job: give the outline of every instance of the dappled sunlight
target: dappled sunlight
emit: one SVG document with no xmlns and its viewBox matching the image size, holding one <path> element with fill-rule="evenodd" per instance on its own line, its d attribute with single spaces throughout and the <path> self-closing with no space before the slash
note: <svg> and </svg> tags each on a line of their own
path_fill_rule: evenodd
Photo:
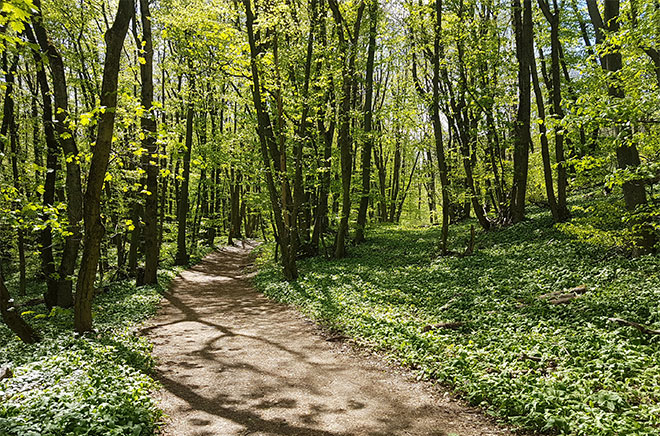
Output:
<svg viewBox="0 0 660 436">
<path fill-rule="evenodd" d="M 612 426 L 638 425 L 619 414 L 624 402 L 620 399 L 616 409 L 610 409 L 605 400 L 595 400 L 604 384 L 624 395 L 646 423 L 653 420 L 656 379 L 660 368 L 654 361 L 658 355 L 655 338 L 618 328 L 607 320 L 614 315 L 627 319 L 649 319 L 657 310 L 660 265 L 655 258 L 631 259 L 566 236 L 537 210 L 528 221 L 512 227 L 476 234 L 476 249 L 472 256 L 440 256 L 437 250 L 440 228 L 392 230 L 389 226 L 372 227 L 369 241 L 353 249 L 352 255 L 341 261 L 314 259 L 301 262 L 301 277 L 294 285 L 283 282 L 269 264 L 258 275 L 257 284 L 268 295 L 298 307 L 306 314 L 365 345 L 385 352 L 401 363 L 417 370 L 422 377 L 447 383 L 461 391 L 475 404 L 492 405 L 518 424 L 533 427 L 546 421 L 546 415 L 568 416 L 580 409 L 591 416 L 598 414 Z M 551 304 L 539 296 L 584 285 L 586 291 L 569 304 Z M 463 237 L 470 221 L 453 229 L 452 244 L 463 246 Z M 580 425 L 592 425 L 591 417 L 579 419 Z M 628 387 L 631 379 L 636 381 L 635 390 Z M 536 409 L 527 410 L 529 404 L 537 403 Z"/>
<path fill-rule="evenodd" d="M 357 355 L 345 346 L 325 339 L 313 325 L 291 310 L 270 300 L 253 290 L 242 269 L 248 262 L 248 251 L 232 249 L 211 254 L 201 263 L 177 278 L 166 294 L 159 316 L 144 330 L 154 345 L 154 353 L 158 360 L 156 379 L 165 387 L 160 395 L 163 408 L 169 417 L 165 429 L 166 435 L 197 434 L 237 436 L 248 434 L 294 436 L 402 435 L 441 436 L 468 430 L 468 434 L 505 434 L 500 430 L 486 430 L 478 413 L 427 390 L 426 386 L 410 384 L 402 377 L 395 375 L 377 359 Z M 328 292 L 322 299 L 332 314 L 340 310 Z"/>
</svg>

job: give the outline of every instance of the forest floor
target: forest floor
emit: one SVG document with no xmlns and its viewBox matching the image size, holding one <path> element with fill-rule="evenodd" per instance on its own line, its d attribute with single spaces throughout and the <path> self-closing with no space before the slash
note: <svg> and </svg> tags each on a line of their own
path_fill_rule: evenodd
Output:
<svg viewBox="0 0 660 436">
<path fill-rule="evenodd" d="M 184 272 L 172 283 L 159 313 L 145 332 L 154 345 L 154 354 L 158 362 L 155 378 L 163 385 L 158 398 L 166 416 L 163 431 L 164 435 L 211 436 L 306 436 L 357 435 L 481 436 L 510 434 L 474 409 L 466 406 L 439 389 L 427 383 L 412 381 L 412 375 L 388 365 L 375 355 L 356 349 L 307 320 L 295 310 L 270 300 L 254 289 L 251 282 L 252 243 L 238 247 L 228 247 L 209 255 L 198 265 Z"/>
<path fill-rule="evenodd" d="M 616 223 L 603 222 L 600 205 L 614 200 L 608 197 L 595 201 L 575 195 L 571 200 L 572 222 L 554 226 L 549 211 L 530 207 L 528 220 L 516 225 L 476 234 L 473 255 L 442 256 L 439 245 L 441 230 L 439 226 L 401 225 L 374 225 L 369 228 L 367 242 L 349 246 L 348 257 L 339 260 L 324 256 L 299 260 L 299 280 L 289 283 L 282 278 L 281 268 L 273 259 L 273 244 L 260 246 L 254 285 L 270 298 L 289 305 L 329 329 L 416 373 L 417 377 L 451 387 L 453 393 L 488 414 L 508 421 L 513 427 L 543 433 L 577 436 L 656 436 L 660 434 L 660 337 L 611 321 L 616 318 L 636 322 L 653 329 L 660 329 L 660 258 L 651 255 L 632 259 L 625 251 L 604 245 Z M 461 253 L 467 246 L 473 219 L 450 227 L 450 249 Z M 548 295 L 562 294 L 572 289 L 582 289 L 578 296 L 562 303 L 547 300 Z"/>
</svg>

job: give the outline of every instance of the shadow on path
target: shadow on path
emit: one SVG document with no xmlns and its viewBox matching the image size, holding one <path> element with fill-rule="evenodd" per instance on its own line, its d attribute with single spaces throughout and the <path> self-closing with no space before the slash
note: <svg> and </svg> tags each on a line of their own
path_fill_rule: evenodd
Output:
<svg viewBox="0 0 660 436">
<path fill-rule="evenodd" d="M 341 345 L 325 341 L 312 325 L 291 309 L 269 300 L 252 288 L 249 276 L 242 271 L 249 262 L 249 253 L 254 245 L 247 244 L 243 247 L 229 247 L 209 255 L 198 265 L 182 273 L 173 283 L 153 324 L 143 330 L 153 342 L 158 363 L 156 377 L 164 388 L 158 394 L 167 417 L 164 434 L 174 436 L 382 436 L 403 435 L 440 436 L 507 435 L 476 412 L 440 395 L 425 384 L 413 383 L 375 359 L 357 355 Z"/>
</svg>

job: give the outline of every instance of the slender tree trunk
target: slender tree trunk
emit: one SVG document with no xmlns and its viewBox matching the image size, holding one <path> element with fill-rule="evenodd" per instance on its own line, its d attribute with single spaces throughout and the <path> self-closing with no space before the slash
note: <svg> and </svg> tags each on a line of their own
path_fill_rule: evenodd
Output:
<svg viewBox="0 0 660 436">
<path fill-rule="evenodd" d="M 469 85 L 465 66 L 464 55 L 465 47 L 461 41 L 457 48 L 459 72 L 460 79 L 459 84 L 459 92 L 452 105 L 454 124 L 457 130 L 457 135 L 460 145 L 460 149 L 462 156 L 463 167 L 466 175 L 466 183 L 470 196 L 466 209 L 468 218 L 470 204 L 481 226 L 485 230 L 491 229 L 491 223 L 487 216 L 485 209 L 480 199 L 480 193 L 476 185 L 473 172 L 476 165 L 476 128 L 477 118 L 468 105 L 466 99 L 466 93 Z"/>
<path fill-rule="evenodd" d="M 105 229 L 100 216 L 101 208 L 100 201 L 111 149 L 117 101 L 118 78 L 122 48 L 134 10 L 134 0 L 119 0 L 118 10 L 114 23 L 105 36 L 107 45 L 100 102 L 105 109 L 100 118 L 98 125 L 96 143 L 93 151 L 85 196 L 83 216 L 84 220 L 85 232 L 83 242 L 83 254 L 78 279 L 75 298 L 74 325 L 77 332 L 82 333 L 92 330 L 92 303 L 94 292 L 94 283 L 100 255 L 100 248 Z"/>
<path fill-rule="evenodd" d="M 317 114 L 317 128 L 323 147 L 318 166 L 320 170 L 319 176 L 319 185 L 317 205 L 315 212 L 314 223 L 314 227 L 312 232 L 311 251 L 318 253 L 320 243 L 329 226 L 328 209 L 329 211 L 328 202 L 330 190 L 332 167 L 332 147 L 336 124 L 336 117 L 334 111 L 336 107 L 336 101 L 334 93 L 334 82 L 330 77 L 330 85 L 324 96 L 324 102 Z M 325 20 L 318 20 L 320 37 L 322 45 L 322 49 L 327 50 L 327 33 L 325 24 Z M 320 70 L 322 66 L 321 61 L 318 61 L 318 69 Z"/>
<path fill-rule="evenodd" d="M 323 122 L 319 119 L 319 129 L 322 133 L 323 146 L 323 151 L 322 162 L 320 166 L 322 170 L 319 176 L 320 182 L 318 204 L 315 213 L 314 227 L 312 237 L 312 246 L 315 251 L 318 251 L 319 242 L 322 236 L 327 230 L 329 224 L 328 215 L 328 200 L 330 188 L 331 174 L 332 145 L 335 127 L 335 122 L 333 118 L 329 123 L 329 127 L 325 129 Z"/>
<path fill-rule="evenodd" d="M 44 165 L 42 153 L 42 148 L 39 124 L 38 109 L 38 101 L 39 85 L 38 81 L 32 82 L 29 76 L 26 76 L 31 97 L 30 100 L 30 116 L 32 120 L 32 142 L 35 165 L 40 168 Z M 35 171 L 35 184 L 38 186 L 40 179 L 40 175 L 38 171 Z"/>
<path fill-rule="evenodd" d="M 594 57 L 594 52 L 587 29 L 586 25 L 582 16 L 582 14 L 578 7 L 576 0 L 571 0 L 571 5 L 574 13 L 578 22 L 579 27 L 582 38 L 585 45 L 588 56 Z"/>
<path fill-rule="evenodd" d="M 503 178 L 500 174 L 500 169 L 498 161 L 500 145 L 499 136 L 496 129 L 493 111 L 493 106 L 490 104 L 486 113 L 486 120 L 488 128 L 488 145 L 487 154 L 493 175 L 495 187 L 494 186 L 496 201 L 494 205 L 496 210 L 499 212 L 504 202 L 504 197 Z"/>
<path fill-rule="evenodd" d="M 388 218 L 388 207 L 387 188 L 386 165 L 383 156 L 382 144 L 379 140 L 378 147 L 374 147 L 374 159 L 378 175 L 378 182 L 380 197 L 378 206 L 380 222 L 387 222 Z"/>
<path fill-rule="evenodd" d="M 257 60 L 259 53 L 254 30 L 255 18 L 250 0 L 243 0 L 246 13 L 246 25 L 251 57 L 252 89 L 253 101 L 257 115 L 258 134 L 260 141 L 261 154 L 265 168 L 265 175 L 272 207 L 275 227 L 279 246 L 282 250 L 283 273 L 286 280 L 292 281 L 297 279 L 298 275 L 296 260 L 295 242 L 290 233 L 289 225 L 285 224 L 284 211 L 284 206 L 281 201 L 281 195 L 282 190 L 278 193 L 273 172 L 281 170 L 281 163 L 277 140 L 273 132 L 273 127 L 269 116 L 263 106 L 263 101 L 261 93 L 261 83 Z M 280 134 L 284 133 L 280 130 Z"/>
<path fill-rule="evenodd" d="M 6 138 L 7 130 L 9 130 L 10 156 L 14 189 L 20 195 L 24 194 L 19 170 L 19 160 L 18 127 L 16 122 L 15 107 L 13 92 L 19 57 L 17 56 L 9 69 L 7 65 L 7 55 L 5 51 L 3 54 L 3 68 L 6 73 L 5 79 L 6 89 L 3 113 L 2 135 Z M 19 260 L 19 291 L 20 295 L 26 295 L 26 267 L 24 230 L 19 222 L 17 229 L 17 248 Z M 20 210 L 19 203 L 15 203 L 13 208 Z"/>
<path fill-rule="evenodd" d="M 340 149 L 340 161 L 342 188 L 342 207 L 340 220 L 335 243 L 335 258 L 343 258 L 346 254 L 346 241 L 349 231 L 349 222 L 351 207 L 352 148 L 352 139 L 350 134 L 352 99 L 352 92 L 355 81 L 355 61 L 357 54 L 357 45 L 360 26 L 365 5 L 363 0 L 360 1 L 353 29 L 353 35 L 349 39 L 344 33 L 345 20 L 340 11 L 337 0 L 329 0 L 329 5 L 332 11 L 337 26 L 337 30 L 340 43 L 340 51 L 344 61 L 342 72 L 342 93 L 340 102 L 338 144 Z"/>
<path fill-rule="evenodd" d="M 288 152 L 285 129 L 284 110 L 282 93 L 283 89 L 279 67 L 279 34 L 275 30 L 273 41 L 273 57 L 276 76 L 276 88 L 274 94 L 275 99 L 276 135 L 275 140 L 272 144 L 275 152 L 271 151 L 273 162 L 278 162 L 275 164 L 277 173 L 280 180 L 280 187 L 279 192 L 282 206 L 281 208 L 284 228 L 286 233 L 284 240 L 289 248 L 282 247 L 283 257 L 283 262 L 295 262 L 298 252 L 298 244 L 299 240 L 298 229 L 298 210 L 297 199 L 293 196 L 288 173 Z M 302 163 L 294 157 L 296 161 L 295 165 Z M 294 167 L 294 174 L 297 170 Z M 276 159 L 279 158 L 279 163 Z"/>
<path fill-rule="evenodd" d="M 398 206 L 396 207 L 396 211 L 393 222 L 398 223 L 400 219 L 405 201 L 411 185 L 412 185 L 412 181 L 415 174 L 420 155 L 418 151 L 409 177 L 408 183 L 402 193 L 401 197 L 398 202 Z"/>
<path fill-rule="evenodd" d="M 597 45 L 601 45 L 605 41 L 605 37 L 604 33 L 605 27 L 598 6 L 597 0 L 586 0 L 589 15 L 593 25 L 594 29 L 595 40 Z M 600 64 L 603 69 L 607 69 L 606 64 L 606 60 L 604 57 L 600 57 Z M 614 0 L 618 4 L 618 0 Z"/>
<path fill-rule="evenodd" d="M 228 244 L 233 245 L 235 239 L 242 239 L 241 226 L 241 193 L 242 175 L 240 171 L 232 167 L 228 178 L 230 181 L 230 226 L 228 238 Z"/>
<path fill-rule="evenodd" d="M 441 72 L 440 62 L 441 56 L 444 57 L 444 50 L 441 43 L 442 21 L 442 0 L 436 0 L 434 43 L 433 72 L 433 88 L 431 113 L 434 132 L 435 145 L 438 164 L 442 198 L 442 219 L 441 242 L 441 250 L 443 255 L 448 254 L 448 232 L 450 217 L 449 181 L 443 137 L 443 128 L 440 116 L 440 94 Z"/>
<path fill-rule="evenodd" d="M 206 200 L 207 193 L 206 188 L 207 188 L 206 175 L 206 169 L 202 167 L 200 174 L 196 192 L 196 197 L 193 218 L 193 224 L 190 239 L 191 252 L 196 252 L 198 243 L 202 217 L 206 215 L 205 210 L 207 205 Z M 205 142 L 201 141 L 199 142 L 203 144 Z"/>
<path fill-rule="evenodd" d="M 303 104 L 301 117 L 298 129 L 298 139 L 294 144 L 295 173 L 294 178 L 294 196 L 293 215 L 295 220 L 297 220 L 298 236 L 301 236 L 305 243 L 309 243 L 310 237 L 309 231 L 311 224 L 309 217 L 310 205 L 303 184 L 303 153 L 305 144 L 310 142 L 311 138 L 308 127 L 308 116 L 310 104 L 309 99 L 309 90 L 311 79 L 312 67 L 313 59 L 314 37 L 318 19 L 318 0 L 310 0 L 309 4 L 311 13 L 310 26 L 307 43 L 303 89 Z"/>
<path fill-rule="evenodd" d="M 69 224 L 68 229 L 69 234 L 66 238 L 58 272 L 57 289 L 57 305 L 64 307 L 69 307 L 73 305 L 73 276 L 78 258 L 80 243 L 82 237 L 80 225 L 83 218 L 83 197 L 79 153 L 75 138 L 75 133 L 70 129 L 68 100 L 69 96 L 63 59 L 55 46 L 52 42 L 42 22 L 40 0 L 35 0 L 35 6 L 40 10 L 34 22 L 34 29 L 40 48 L 48 57 L 52 78 L 55 107 L 54 115 L 56 120 L 55 127 L 65 156 L 66 171 L 67 215 Z"/>
<path fill-rule="evenodd" d="M 140 244 L 142 240 L 142 235 L 143 227 L 140 222 L 140 218 L 144 212 L 142 207 L 138 200 L 134 197 L 130 216 L 134 227 L 130 236 L 130 244 L 128 258 L 128 273 L 130 277 L 136 277 L 140 247 Z"/>
<path fill-rule="evenodd" d="M 396 210 L 400 187 L 400 178 L 402 163 L 402 159 L 401 140 L 397 131 L 395 141 L 395 149 L 393 165 L 391 187 L 390 198 L 390 202 L 389 206 L 390 208 L 388 222 L 395 222 Z"/>
<path fill-rule="evenodd" d="M 510 223 L 517 223 L 523 220 L 525 216 L 525 207 L 527 184 L 529 152 L 531 141 L 530 125 L 531 109 L 531 88 L 530 84 L 531 66 L 533 54 L 533 21 L 531 0 L 523 0 L 523 4 L 518 0 L 513 0 L 514 27 L 516 44 L 516 55 L 518 62 L 518 87 L 519 99 L 514 131 L 514 172 L 509 219 Z"/>
<path fill-rule="evenodd" d="M 153 110 L 153 96 L 154 92 L 153 79 L 153 57 L 154 53 L 151 26 L 151 16 L 149 8 L 149 0 L 139 0 L 142 27 L 143 31 L 141 51 L 144 62 L 140 64 L 141 82 L 141 102 L 144 112 L 141 122 L 141 128 L 143 137 L 142 146 L 146 151 L 142 156 L 141 166 L 146 173 L 145 187 L 146 193 L 144 209 L 144 221 L 143 232 L 145 257 L 144 278 L 144 284 L 156 284 L 160 252 L 159 247 L 159 223 L 158 214 L 159 210 L 158 201 L 159 192 L 158 188 L 159 160 L 156 138 L 157 133 L 156 116 Z"/>
<path fill-rule="evenodd" d="M 194 114 L 194 103 L 193 99 L 194 93 L 194 78 L 190 76 L 189 81 L 190 90 L 189 95 L 189 101 L 187 105 L 185 147 L 183 158 L 183 173 L 178 196 L 177 213 L 177 250 L 175 260 L 175 265 L 186 265 L 189 261 L 189 256 L 186 245 L 186 238 L 187 222 L 189 210 L 189 192 L 190 170 L 191 154 L 193 142 Z"/>
<path fill-rule="evenodd" d="M 540 87 L 537 68 L 534 59 L 531 69 L 533 85 L 538 114 L 541 121 L 539 125 L 541 146 L 541 151 L 543 163 L 544 177 L 545 184 L 548 201 L 554 221 L 561 222 L 554 191 L 554 187 L 548 142 L 546 124 L 546 116 L 543 95 Z"/>
<path fill-rule="evenodd" d="M 551 58 L 552 62 L 551 73 L 552 86 L 550 95 L 552 103 L 553 113 L 556 116 L 558 124 L 564 117 L 564 113 L 561 103 L 562 99 L 561 88 L 561 64 L 560 55 L 561 47 L 559 37 L 560 13 L 556 0 L 553 0 L 554 4 L 554 12 L 551 13 L 549 3 L 545 0 L 539 0 L 539 5 L 551 28 Z M 566 201 L 567 179 L 563 129 L 558 125 L 555 129 L 555 154 L 557 165 L 557 195 L 556 200 L 557 214 L 556 221 L 564 221 L 570 218 L 570 213 L 567 207 Z"/>
<path fill-rule="evenodd" d="M 370 197 L 371 181 L 371 158 L 374 139 L 372 132 L 373 102 L 374 62 L 375 58 L 378 16 L 378 1 L 371 1 L 369 9 L 370 18 L 369 35 L 369 42 L 366 69 L 364 113 L 364 131 L 365 139 L 362 149 L 362 195 L 360 201 L 357 219 L 357 224 L 355 238 L 356 243 L 361 243 L 365 241 L 365 234 L 364 229 L 366 224 L 367 212 Z"/>
<path fill-rule="evenodd" d="M 625 127 L 616 126 L 618 141 L 616 152 L 618 167 L 623 170 L 634 171 L 641 163 L 637 148 L 631 137 L 632 133 Z M 606 70 L 613 73 L 614 77 L 610 78 L 609 93 L 612 98 L 621 99 L 625 97 L 623 89 L 620 84 L 620 79 L 616 74 L 622 67 L 622 56 L 617 45 L 613 45 L 604 57 Z M 623 191 L 626 207 L 631 213 L 647 205 L 647 200 L 644 180 L 631 180 L 623 183 Z M 636 239 L 635 254 L 643 254 L 651 252 L 655 244 L 655 236 L 651 225 L 643 219 L 637 219 L 633 229 Z M 603 21 L 609 35 L 614 35 L 620 31 L 619 18 L 619 0 L 607 0 L 605 4 Z"/>
<path fill-rule="evenodd" d="M 428 163 L 428 170 L 429 180 L 425 187 L 427 193 L 427 197 L 429 212 L 429 216 L 430 224 L 435 224 L 436 212 L 437 214 L 436 205 L 436 183 L 434 165 L 432 153 L 430 149 L 426 151 L 426 155 Z"/>
<path fill-rule="evenodd" d="M 58 157 L 58 145 L 54 128 L 52 103 L 49 84 L 45 72 L 45 68 L 40 53 L 33 49 L 33 53 L 37 69 L 37 78 L 42 99 L 42 114 L 46 143 L 46 171 L 43 196 L 43 205 L 46 210 L 54 206 L 57 174 L 57 170 L 59 166 Z M 57 272 L 52 248 L 53 242 L 51 225 L 46 225 L 40 233 L 40 250 L 41 266 L 46 282 L 47 288 L 44 294 L 45 303 L 48 308 L 52 308 L 58 304 L 58 297 Z M 30 27 L 26 25 L 26 33 L 30 42 L 36 45 L 36 39 Z"/>
</svg>

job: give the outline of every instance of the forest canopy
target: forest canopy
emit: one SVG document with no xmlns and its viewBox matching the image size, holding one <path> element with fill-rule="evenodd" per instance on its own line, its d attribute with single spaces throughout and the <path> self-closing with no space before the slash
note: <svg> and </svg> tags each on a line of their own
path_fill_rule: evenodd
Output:
<svg viewBox="0 0 660 436">
<path fill-rule="evenodd" d="M 12 0 L 2 2 L 3 117 L 2 122 L 2 197 L 5 270 L 20 271 L 19 293 L 24 292 L 27 264 L 36 261 L 47 286 L 44 297 L 48 307 L 76 304 L 76 329 L 91 329 L 90 304 L 98 275 L 137 276 L 145 283 L 154 283 L 164 241 L 176 241 L 175 262 L 183 265 L 199 244 L 213 245 L 217 237 L 275 237 L 286 278 L 297 278 L 296 258 L 321 254 L 342 258 L 350 242 L 364 242 L 369 223 L 406 220 L 442 225 L 440 252 L 450 254 L 447 239 L 449 224 L 473 216 L 485 232 L 523 221 L 529 202 L 547 207 L 557 225 L 581 238 L 638 254 L 654 252 L 658 230 L 658 122 L 660 74 L 660 10 L 655 2 L 537 1 L 340 2 L 333 0 L 242 2 L 214 0 L 110 1 L 82 0 L 78 2 Z M 572 220 L 566 197 L 585 188 L 600 194 L 588 207 L 591 217 Z"/>
</svg>

